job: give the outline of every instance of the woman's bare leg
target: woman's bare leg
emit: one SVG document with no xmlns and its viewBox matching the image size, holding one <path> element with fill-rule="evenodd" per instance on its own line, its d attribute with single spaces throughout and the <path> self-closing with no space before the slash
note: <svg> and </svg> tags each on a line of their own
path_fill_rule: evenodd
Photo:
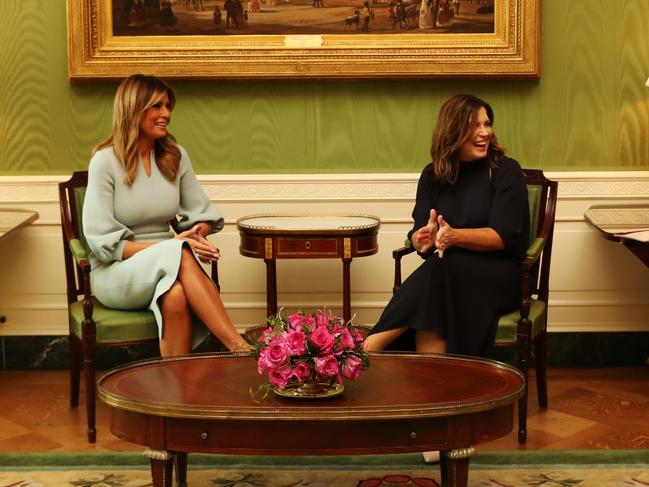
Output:
<svg viewBox="0 0 649 487">
<path fill-rule="evenodd" d="M 417 330 L 415 336 L 416 348 L 417 352 L 436 353 L 446 353 L 447 349 L 447 342 L 439 332 L 431 330 Z"/>
<path fill-rule="evenodd" d="M 364 342 L 364 347 L 367 352 L 374 352 L 381 351 L 388 345 L 404 333 L 407 329 L 407 327 L 400 328 L 396 328 L 369 335 Z"/>
<path fill-rule="evenodd" d="M 434 353 L 446 353 L 447 349 L 447 342 L 439 332 L 431 330 L 417 330 L 415 338 L 417 352 Z M 438 463 L 440 460 L 440 451 L 426 451 L 422 453 L 423 458 L 426 463 Z"/>
<path fill-rule="evenodd" d="M 417 330 L 415 336 L 417 352 L 438 353 L 446 353 L 447 348 L 447 344 L 443 337 L 439 332 L 430 330 Z M 366 351 L 381 351 L 388 345 L 406 331 L 408 327 L 401 327 L 370 335 L 365 339 L 364 346 Z M 425 463 L 438 463 L 440 460 L 440 451 L 421 452 Z"/>
<path fill-rule="evenodd" d="M 198 317 L 208 328 L 229 350 L 238 351 L 249 350 L 250 346 L 236 330 L 225 309 L 219 294 L 213 282 L 204 272 L 189 249 L 183 248 L 178 276 L 178 280 L 184 289 L 189 306 Z"/>
<path fill-rule="evenodd" d="M 172 286 L 160 299 L 160 307 L 164 323 L 163 334 L 160 340 L 160 352 L 162 356 L 171 356 L 187 354 L 191 352 L 191 344 L 192 328 L 191 313 L 183 287 L 177 280 Z"/>
</svg>

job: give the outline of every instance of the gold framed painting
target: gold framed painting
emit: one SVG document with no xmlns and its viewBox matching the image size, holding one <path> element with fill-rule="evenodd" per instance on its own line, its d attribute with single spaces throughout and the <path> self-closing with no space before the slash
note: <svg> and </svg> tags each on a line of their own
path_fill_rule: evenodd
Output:
<svg viewBox="0 0 649 487">
<path fill-rule="evenodd" d="M 169 78 L 239 79 L 310 79 L 476 77 L 538 78 L 540 74 L 540 0 L 67 0 L 68 44 L 68 71 L 70 80 L 117 79 L 138 72 Z"/>
</svg>

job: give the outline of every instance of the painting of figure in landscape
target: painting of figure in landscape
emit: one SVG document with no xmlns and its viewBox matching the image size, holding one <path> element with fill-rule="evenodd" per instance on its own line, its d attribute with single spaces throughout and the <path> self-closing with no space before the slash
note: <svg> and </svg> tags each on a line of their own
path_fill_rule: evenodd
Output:
<svg viewBox="0 0 649 487">
<path fill-rule="evenodd" d="M 112 0 L 113 32 L 114 36 L 183 35 L 297 35 L 351 34 L 381 34 L 494 33 L 494 0 Z"/>
</svg>

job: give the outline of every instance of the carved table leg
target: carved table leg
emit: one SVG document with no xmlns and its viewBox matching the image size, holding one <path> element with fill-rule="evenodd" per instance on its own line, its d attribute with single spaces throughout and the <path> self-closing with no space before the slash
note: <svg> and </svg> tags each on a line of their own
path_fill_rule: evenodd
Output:
<svg viewBox="0 0 649 487">
<path fill-rule="evenodd" d="M 343 317 L 346 323 L 352 319 L 351 313 L 351 286 L 350 267 L 352 259 L 350 258 L 343 258 Z"/>
<path fill-rule="evenodd" d="M 185 452 L 176 452 L 175 455 L 175 467 L 176 473 L 177 487 L 187 487 L 187 474 L 188 454 Z"/>
<path fill-rule="evenodd" d="M 150 459 L 151 467 L 152 483 L 153 487 L 172 487 L 173 483 L 173 460 L 174 456 L 172 453 L 162 450 L 147 449 L 143 454 Z"/>
<path fill-rule="evenodd" d="M 273 316 L 277 314 L 277 294 L 276 271 L 276 263 L 275 259 L 264 259 L 266 266 L 267 288 L 267 316 Z"/>
<path fill-rule="evenodd" d="M 441 481 L 442 487 L 466 487 L 468 482 L 469 458 L 476 455 L 476 450 L 472 447 L 458 449 L 445 451 L 441 452 L 440 464 L 441 476 Z"/>
</svg>

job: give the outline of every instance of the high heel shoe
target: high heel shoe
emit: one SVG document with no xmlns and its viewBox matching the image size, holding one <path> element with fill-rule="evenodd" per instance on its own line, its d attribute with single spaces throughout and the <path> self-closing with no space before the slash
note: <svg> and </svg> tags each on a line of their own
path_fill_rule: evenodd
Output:
<svg viewBox="0 0 649 487">
<path fill-rule="evenodd" d="M 230 347 L 230 352 L 237 353 L 244 353 L 249 354 L 253 351 L 253 346 L 246 342 L 242 343 L 239 343 L 235 344 L 231 349 Z"/>
<path fill-rule="evenodd" d="M 440 452 L 438 451 L 429 451 L 425 452 L 422 452 L 422 456 L 424 461 L 429 464 L 433 464 L 441 462 L 440 461 Z"/>
</svg>

